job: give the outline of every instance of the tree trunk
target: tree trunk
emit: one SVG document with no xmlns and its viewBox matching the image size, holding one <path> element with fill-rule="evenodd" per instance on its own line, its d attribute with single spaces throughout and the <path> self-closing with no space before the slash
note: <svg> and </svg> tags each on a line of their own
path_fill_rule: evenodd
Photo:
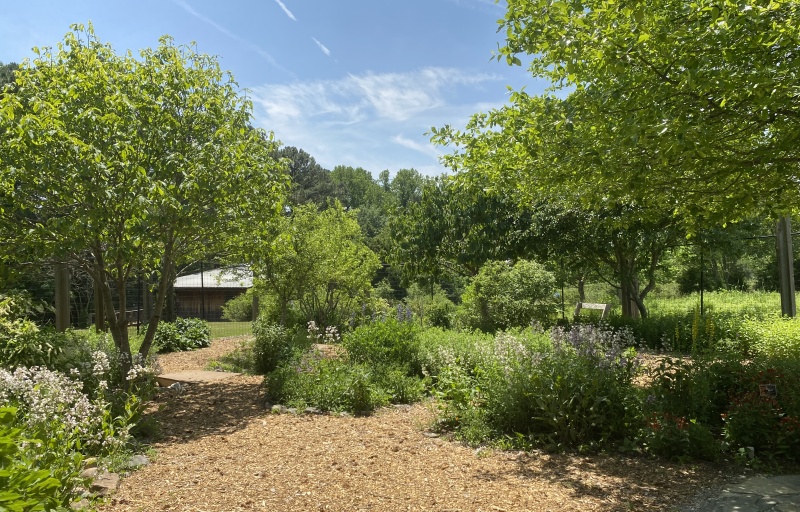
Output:
<svg viewBox="0 0 800 512">
<path fill-rule="evenodd" d="M 168 290 L 171 286 L 173 281 L 173 272 L 174 268 L 172 260 L 166 256 L 162 264 L 161 274 L 159 277 L 157 294 L 152 314 L 150 318 L 143 342 L 139 350 L 139 354 L 144 358 L 146 358 L 151 348 L 158 325 L 161 319 L 161 315 L 164 308 Z M 168 247 L 171 249 L 171 243 Z"/>
</svg>

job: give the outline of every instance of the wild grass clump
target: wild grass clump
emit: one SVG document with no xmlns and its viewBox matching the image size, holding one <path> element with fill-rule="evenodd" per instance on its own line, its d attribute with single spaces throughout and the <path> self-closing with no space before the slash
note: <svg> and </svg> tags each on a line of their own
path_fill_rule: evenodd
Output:
<svg viewBox="0 0 800 512">
<path fill-rule="evenodd" d="M 779 317 L 775 315 L 766 319 L 745 319 L 742 323 L 739 330 L 739 337 L 744 345 L 745 349 L 752 353 L 772 358 L 784 359 L 800 354 L 800 322 L 797 318 Z"/>
</svg>

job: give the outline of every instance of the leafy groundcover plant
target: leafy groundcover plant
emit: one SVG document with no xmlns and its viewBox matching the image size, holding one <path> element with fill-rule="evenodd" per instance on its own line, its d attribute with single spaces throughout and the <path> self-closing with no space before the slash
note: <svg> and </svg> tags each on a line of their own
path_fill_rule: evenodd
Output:
<svg viewBox="0 0 800 512">
<path fill-rule="evenodd" d="M 75 464 L 66 467 L 45 467 L 30 455 L 32 451 L 27 447 L 40 445 L 46 442 L 40 438 L 26 437 L 26 430 L 17 426 L 17 409 L 12 407 L 0 407 L 0 510 L 7 510 L 13 512 L 22 512 L 38 510 L 56 510 L 67 505 L 70 497 L 61 481 L 77 478 L 77 465 L 80 461 L 79 456 L 74 459 Z"/>
<path fill-rule="evenodd" d="M 210 346 L 210 329 L 208 325 L 204 320 L 195 318 L 177 318 L 174 323 L 164 322 L 159 322 L 155 336 L 154 342 L 159 352 L 163 353 L 193 350 Z"/>
</svg>

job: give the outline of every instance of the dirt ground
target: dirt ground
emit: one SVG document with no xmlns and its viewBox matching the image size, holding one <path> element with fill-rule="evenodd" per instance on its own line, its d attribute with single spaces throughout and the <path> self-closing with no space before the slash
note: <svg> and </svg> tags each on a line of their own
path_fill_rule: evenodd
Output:
<svg viewBox="0 0 800 512">
<path fill-rule="evenodd" d="M 99 510 L 108 511 L 426 511 L 635 511 L 677 510 L 680 504 L 691 502 L 700 490 L 716 487 L 735 476 L 727 470 L 704 464 L 678 465 L 650 459 L 606 455 L 589 457 L 474 449 L 438 437 L 425 430 L 433 416 L 431 404 L 387 408 L 370 417 L 343 417 L 328 415 L 275 415 L 265 409 L 260 377 L 238 376 L 224 381 L 189 385 L 179 397 L 163 392 L 153 405 L 153 414 L 160 423 L 159 440 L 153 446 L 157 454 L 151 464 L 124 478 L 120 491 Z M 161 364 L 165 372 L 203 368 L 206 362 L 237 347 L 242 339 L 216 340 L 212 347 L 191 353 L 162 355 Z"/>
</svg>

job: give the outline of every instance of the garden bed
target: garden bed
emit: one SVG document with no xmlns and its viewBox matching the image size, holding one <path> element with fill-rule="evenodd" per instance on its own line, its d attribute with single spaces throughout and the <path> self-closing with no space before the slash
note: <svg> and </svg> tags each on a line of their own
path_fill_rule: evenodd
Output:
<svg viewBox="0 0 800 512">
<path fill-rule="evenodd" d="M 332 415 L 274 415 L 265 410 L 260 377 L 238 376 L 222 382 L 190 385 L 180 396 L 161 395 L 153 410 L 161 425 L 156 461 L 126 478 L 118 495 L 100 509 L 109 511 L 156 510 L 182 511 L 285 510 L 556 510 L 670 510 L 674 505 L 691 500 L 699 491 L 732 478 L 730 471 L 708 464 L 679 465 L 652 459 L 604 455 L 600 456 L 554 455 L 536 451 L 527 453 L 468 448 L 425 431 L 433 416 L 432 403 L 386 408 L 369 417 L 343 417 Z M 210 348 L 192 353 L 162 356 L 162 365 L 170 371 L 193 368 L 209 355 L 238 347 L 238 340 L 217 341 Z"/>
</svg>

